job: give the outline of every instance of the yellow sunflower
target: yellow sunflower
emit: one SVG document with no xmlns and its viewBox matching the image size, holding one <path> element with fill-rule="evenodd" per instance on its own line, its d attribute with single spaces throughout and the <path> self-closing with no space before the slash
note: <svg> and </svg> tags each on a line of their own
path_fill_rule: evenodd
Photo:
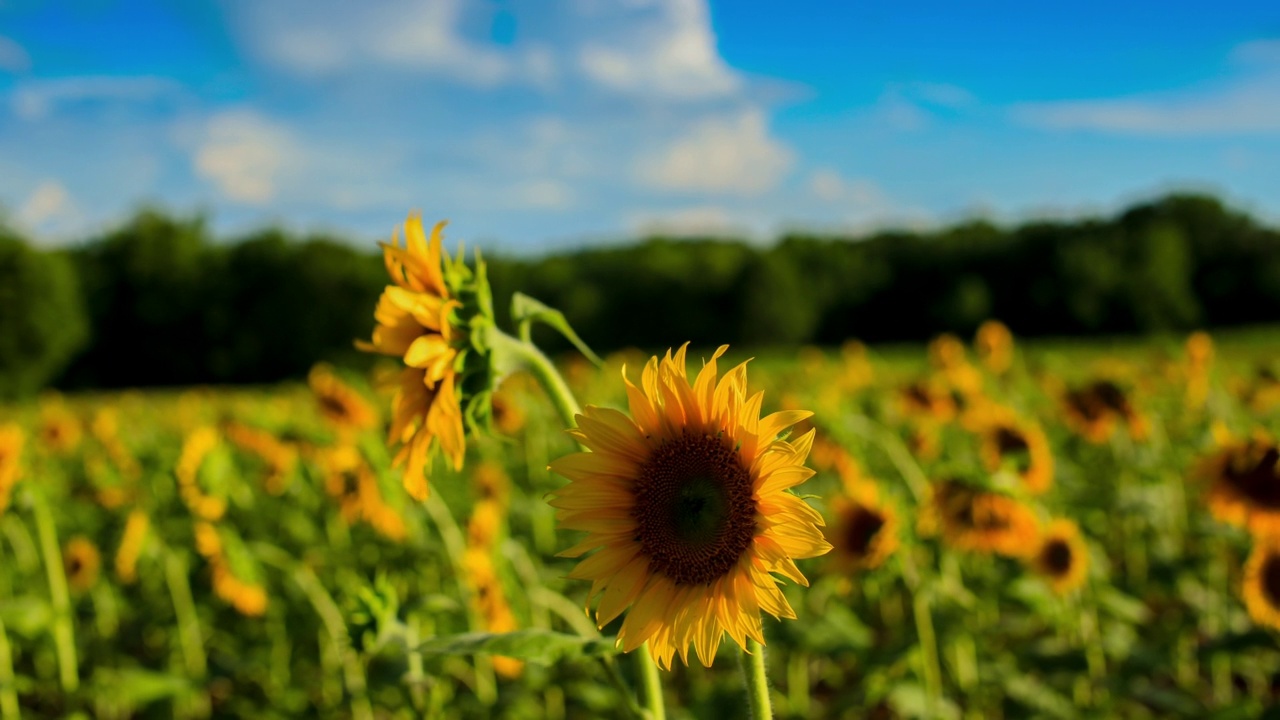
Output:
<svg viewBox="0 0 1280 720">
<path fill-rule="evenodd" d="M 1019 420 L 1009 412 L 999 412 L 982 427 L 980 452 L 986 470 L 994 472 L 1007 462 L 1012 464 L 1028 492 L 1040 494 L 1048 490 L 1052 485 L 1054 477 L 1054 461 L 1047 438 L 1038 424 Z"/>
<path fill-rule="evenodd" d="M 394 398 L 389 442 L 402 444 L 394 460 L 395 467 L 404 467 L 403 485 L 412 497 L 422 501 L 429 491 L 425 475 L 428 459 L 437 443 L 456 470 L 462 467 L 465 449 L 462 407 L 457 392 L 458 340 L 450 315 L 460 305 L 446 286 L 442 265 L 441 233 L 445 223 L 438 223 L 427 240 L 419 217 L 411 216 L 405 223 L 406 245 L 401 248 L 397 235 L 391 244 L 384 244 L 384 261 L 394 285 L 386 286 L 375 311 L 376 326 L 370 342 L 357 342 L 358 349 L 402 358 L 407 368 L 401 372 L 400 387 Z"/>
<path fill-rule="evenodd" d="M 1261 625 L 1280 631 L 1280 535 L 1273 533 L 1255 535 L 1254 545 L 1244 570 L 1243 595 L 1247 610 L 1254 621 Z"/>
<path fill-rule="evenodd" d="M 199 482 L 200 470 L 207 456 L 219 445 L 220 441 L 217 431 L 209 427 L 195 429 L 184 441 L 175 470 L 181 497 L 192 513 L 203 520 L 216 521 L 222 517 L 226 510 L 226 502 L 223 498 L 205 493 Z"/>
<path fill-rule="evenodd" d="M 76 593 L 82 593 L 92 588 L 97 581 L 99 575 L 101 559 L 97 547 L 85 537 L 78 536 L 69 540 L 64 548 L 63 555 L 64 568 L 69 588 Z"/>
<path fill-rule="evenodd" d="M 135 509 L 129 514 L 121 541 L 114 561 L 116 574 L 120 581 L 125 584 L 131 584 L 137 580 L 137 563 L 144 547 L 150 525 L 148 517 L 145 512 L 139 509 Z"/>
<path fill-rule="evenodd" d="M 1077 526 L 1074 522 L 1064 519 L 1052 521 L 1045 531 L 1037 550 L 1030 560 L 1030 564 L 1037 572 L 1048 580 L 1055 593 L 1064 594 L 1077 588 L 1085 582 L 1088 570 L 1088 553 Z"/>
<path fill-rule="evenodd" d="M 881 499 L 875 483 L 864 480 L 847 489 L 846 495 L 833 500 L 832 509 L 835 519 L 827 536 L 835 548 L 829 557 L 832 566 L 842 572 L 873 569 L 880 566 L 898 546 L 898 516 L 894 507 Z"/>
<path fill-rule="evenodd" d="M 358 392 L 345 383 L 328 366 L 321 364 L 313 367 L 308 376 L 308 383 L 317 400 L 322 415 L 336 428 L 342 432 L 358 432 L 373 428 L 377 422 L 377 417 L 372 407 Z"/>
<path fill-rule="evenodd" d="M 1005 373 L 1011 366 L 1013 358 L 1013 337 L 1008 327 L 997 320 L 988 320 L 980 325 L 974 339 L 974 347 L 981 363 L 991 372 L 998 375 Z"/>
<path fill-rule="evenodd" d="M 471 605 L 486 631 L 492 633 L 507 633 L 519 630 L 519 624 L 511 609 L 501 582 L 493 563 L 490 547 L 469 547 L 464 551 L 462 563 L 468 583 L 472 589 Z M 494 669 L 504 678 L 517 678 L 523 673 L 524 663 L 517 659 L 504 656 L 493 656 Z"/>
<path fill-rule="evenodd" d="M 67 455 L 76 449 L 80 442 L 82 434 L 80 421 L 60 403 L 48 403 L 42 411 L 38 433 L 40 445 L 55 455 Z"/>
<path fill-rule="evenodd" d="M 1260 434 L 1245 441 L 1226 439 L 1220 450 L 1201 462 L 1196 471 L 1201 479 L 1210 483 L 1207 499 L 1211 513 L 1221 521 L 1250 529 L 1256 533 L 1280 532 L 1280 448 L 1272 439 Z"/>
<path fill-rule="evenodd" d="M 760 418 L 763 393 L 748 394 L 745 362 L 718 379 L 717 361 L 728 347 L 719 347 L 692 383 L 686 372 L 686 347 L 646 363 L 639 388 L 623 375 L 631 413 L 588 406 L 571 433 L 587 450 L 555 460 L 550 469 L 570 480 L 552 499 L 561 528 L 588 532 L 586 539 L 561 554 L 573 558 L 599 547 L 569 574 L 573 578 L 593 581 L 589 597 L 602 596 L 595 617 L 601 628 L 630 608 L 618 633 L 618 642 L 627 653 L 646 643 L 659 667 L 669 668 L 676 652 L 687 665 L 690 643 L 703 664 L 709 666 L 726 631 L 744 649 L 749 637 L 763 644 L 761 610 L 781 619 L 797 617 L 779 589 L 774 572 L 807 586 L 793 559 L 816 557 L 831 550 L 818 527 L 824 524 L 821 515 L 789 490 L 814 474 L 804 464 L 813 442 L 813 430 L 794 440 L 779 439 L 779 434 L 811 414 L 804 411 L 783 411 Z"/>
<path fill-rule="evenodd" d="M 941 535 L 945 542 L 962 551 L 999 554 L 1014 557 L 1026 557 L 1038 548 L 1039 524 L 1034 512 L 1024 504 L 1011 497 L 970 486 L 958 481 L 950 480 L 932 485 L 928 503 L 920 517 L 920 530 L 923 535 Z"/>
<path fill-rule="evenodd" d="M 25 439 L 25 435 L 21 427 L 15 424 L 0 425 L 0 513 L 8 507 L 12 491 L 21 476 L 21 455 Z"/>
<path fill-rule="evenodd" d="M 1126 424 L 1131 437 L 1136 440 L 1144 440 L 1149 430 L 1147 421 L 1134 407 L 1128 396 L 1120 386 L 1110 380 L 1100 380 L 1067 392 L 1063 397 L 1065 416 L 1069 426 L 1088 441 L 1095 443 L 1102 443 L 1109 439 L 1117 424 L 1122 422 Z"/>
</svg>

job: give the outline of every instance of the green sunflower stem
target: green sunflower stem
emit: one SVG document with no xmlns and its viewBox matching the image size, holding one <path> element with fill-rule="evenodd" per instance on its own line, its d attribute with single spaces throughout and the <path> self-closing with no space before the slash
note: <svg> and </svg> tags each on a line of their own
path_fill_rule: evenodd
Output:
<svg viewBox="0 0 1280 720">
<path fill-rule="evenodd" d="M 7 720 L 17 720 L 20 716 L 19 700 L 15 687 L 15 676 L 10 645 L 4 624 L 0 620 L 0 718 Z"/>
<path fill-rule="evenodd" d="M 54 615 L 53 631 L 61 688 L 68 693 L 74 693 L 79 687 L 78 667 L 70 598 L 54 518 L 42 493 L 32 488 L 28 493 L 35 522 L 40 551 L 44 561 Z"/>
<path fill-rule="evenodd" d="M 580 412 L 580 406 L 564 379 L 549 358 L 531 342 L 515 338 L 495 328 L 490 328 L 487 337 L 501 373 L 523 369 L 531 373 L 548 395 L 566 427 L 573 428 L 576 424 L 576 417 Z"/>
<path fill-rule="evenodd" d="M 740 663 L 747 692 L 751 716 L 753 720 L 769 720 L 773 718 L 765 662 L 765 651 L 763 646 L 755 640 L 748 638 L 746 647 L 740 655 Z"/>
</svg>

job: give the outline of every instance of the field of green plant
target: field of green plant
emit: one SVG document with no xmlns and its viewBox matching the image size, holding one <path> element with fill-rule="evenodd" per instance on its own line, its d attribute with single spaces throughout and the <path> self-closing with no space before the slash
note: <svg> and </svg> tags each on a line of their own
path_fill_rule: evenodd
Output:
<svg viewBox="0 0 1280 720">
<path fill-rule="evenodd" d="M 393 366 L 364 377 L 320 366 L 305 385 L 53 396 L 0 411 L 0 717 L 627 717 L 664 712 L 669 718 L 741 717 L 749 710 L 738 646 L 727 637 L 706 667 L 693 654 L 656 673 L 662 703 L 647 693 L 655 669 L 613 642 L 626 615 L 596 627 L 587 581 L 570 577 L 577 561 L 557 555 L 585 537 L 559 523 L 552 502 L 567 480 L 547 467 L 576 448 L 534 375 L 514 374 L 492 395 L 492 431 L 468 432 L 460 471 L 445 454 L 429 465 L 429 497 L 413 500 L 385 442 L 392 415 Z M 797 618 L 762 622 L 768 698 L 777 717 L 1260 717 L 1280 696 L 1280 550 L 1271 531 L 1280 516 L 1280 473 L 1272 434 L 1280 429 L 1280 390 L 1263 333 L 1093 346 L 1021 345 L 990 324 L 971 347 L 947 336 L 922 349 L 868 350 L 859 345 L 764 356 L 748 364 L 748 386 L 763 391 L 763 410 L 813 410 L 790 437 L 815 429 L 808 464 L 817 474 L 792 492 L 824 517 L 829 553 L 796 562 L 810 586 L 789 582 L 781 588 Z M 636 383 L 648 357 L 636 351 L 607 357 L 600 368 L 575 355 L 559 365 L 569 389 L 584 404 L 627 409 L 622 365 Z M 711 348 L 688 350 L 691 379 Z M 722 369 L 746 359 L 730 352 Z"/>
</svg>

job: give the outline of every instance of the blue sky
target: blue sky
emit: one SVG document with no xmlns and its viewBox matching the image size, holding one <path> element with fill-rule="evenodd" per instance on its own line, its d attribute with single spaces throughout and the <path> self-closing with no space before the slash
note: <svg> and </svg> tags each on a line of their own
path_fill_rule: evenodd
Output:
<svg viewBox="0 0 1280 720">
<path fill-rule="evenodd" d="M 83 238 L 150 202 L 180 212 L 206 212 L 219 232 L 229 237 L 275 222 L 299 231 L 336 231 L 362 243 L 386 236 L 410 209 L 452 220 L 452 235 L 495 249 L 523 251 L 624 239 L 645 232 L 742 233 L 764 240 L 791 228 L 861 231 L 876 227 L 938 224 L 977 214 L 1003 221 L 1109 211 L 1171 189 L 1210 190 L 1274 223 L 1280 212 L 1280 5 L 1224 2 L 1207 11 L 1190 3 L 864 3 L 667 0 L 461 0 L 349 2 L 339 0 L 113 1 L 54 3 L 0 0 L 0 205 L 7 221 L 49 245 Z"/>
</svg>

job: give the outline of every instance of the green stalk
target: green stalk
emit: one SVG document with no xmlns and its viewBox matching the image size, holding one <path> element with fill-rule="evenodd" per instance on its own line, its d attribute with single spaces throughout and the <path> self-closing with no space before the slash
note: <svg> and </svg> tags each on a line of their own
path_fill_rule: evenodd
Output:
<svg viewBox="0 0 1280 720">
<path fill-rule="evenodd" d="M 939 706 L 942 682 L 941 668 L 935 630 L 933 625 L 928 595 L 921 589 L 921 579 L 910 551 L 900 553 L 903 574 L 912 598 L 912 611 L 922 655 L 923 674 L 926 696 L 926 717 L 935 717 Z"/>
<path fill-rule="evenodd" d="M 747 692 L 751 719 L 756 720 L 768 720 L 772 718 L 772 712 L 764 654 L 764 647 L 753 639 L 748 638 L 746 647 L 740 655 L 740 664 Z"/>
<path fill-rule="evenodd" d="M 20 716 L 19 702 L 15 686 L 15 681 L 11 649 L 4 624 L 0 620 L 0 716 L 6 720 L 17 720 Z"/>
<path fill-rule="evenodd" d="M 194 680 L 202 680 L 207 673 L 207 661 L 203 647 L 203 640 L 196 608 L 189 584 L 186 564 L 171 550 L 165 550 L 165 577 L 178 623 L 180 644 L 187 675 Z"/>
<path fill-rule="evenodd" d="M 42 493 L 30 487 L 28 492 L 35 521 L 40 549 L 44 561 L 54 614 L 53 634 L 56 648 L 60 682 L 63 691 L 69 694 L 77 691 L 79 683 L 74 630 L 66 578 L 54 520 Z"/>
<path fill-rule="evenodd" d="M 551 400 L 566 428 L 576 427 L 576 417 L 581 411 L 579 404 L 566 383 L 550 359 L 528 340 L 521 341 L 493 328 L 490 339 L 494 348 L 505 354 L 516 368 L 523 368 L 532 374 Z M 665 720 L 665 710 L 659 670 L 650 653 L 646 643 L 632 653 L 641 685 L 644 704 L 651 720 Z"/>
</svg>

